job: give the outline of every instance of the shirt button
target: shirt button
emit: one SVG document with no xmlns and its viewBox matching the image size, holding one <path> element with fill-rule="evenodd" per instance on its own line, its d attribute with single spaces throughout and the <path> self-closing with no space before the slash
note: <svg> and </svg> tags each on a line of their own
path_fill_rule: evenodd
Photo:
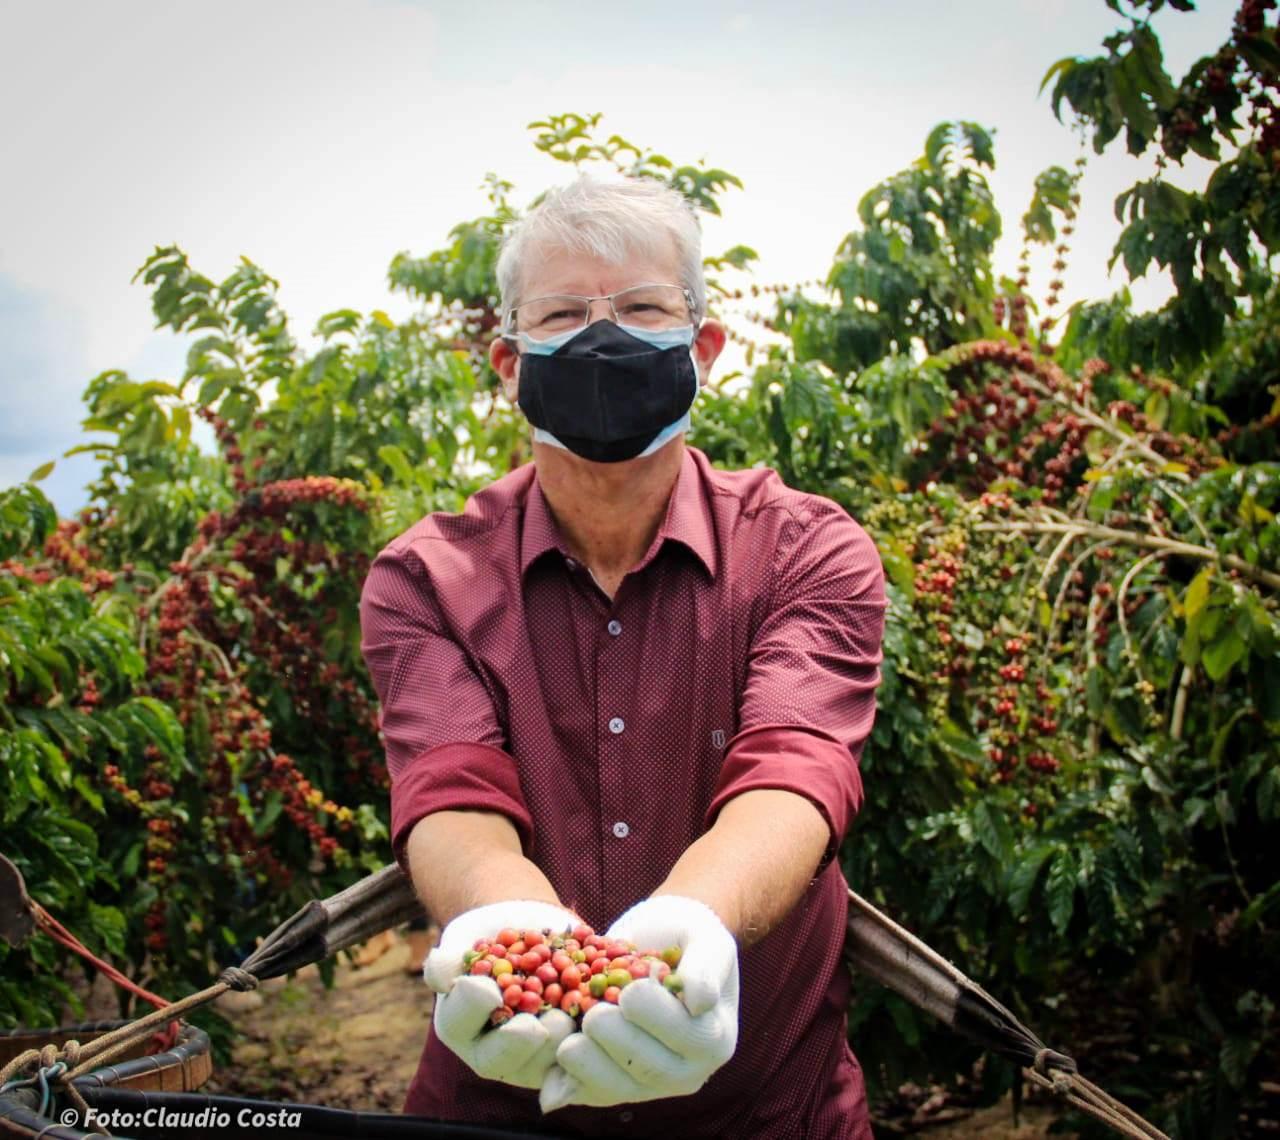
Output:
<svg viewBox="0 0 1280 1140">
<path fill-rule="evenodd" d="M 629 825 L 624 821 L 618 821 L 613 824 L 612 829 L 613 833 L 617 838 L 622 839 L 626 838 L 629 834 L 630 830 Z"/>
<path fill-rule="evenodd" d="M 608 723 L 608 727 L 611 733 L 615 734 L 619 734 L 623 732 L 625 728 L 625 723 L 623 719 L 619 717 L 612 717 Z"/>
<path fill-rule="evenodd" d="M 619 1115 L 620 1121 L 625 1124 L 631 1122 L 634 1117 L 634 1113 L 630 1110 L 624 1110 Z"/>
<path fill-rule="evenodd" d="M 566 565 L 571 571 L 577 568 L 578 564 L 576 560 L 570 557 L 566 557 Z"/>
<path fill-rule="evenodd" d="M 607 626 L 607 629 L 610 634 L 617 637 L 621 632 L 622 628 L 621 623 L 615 619 L 610 621 Z"/>
</svg>

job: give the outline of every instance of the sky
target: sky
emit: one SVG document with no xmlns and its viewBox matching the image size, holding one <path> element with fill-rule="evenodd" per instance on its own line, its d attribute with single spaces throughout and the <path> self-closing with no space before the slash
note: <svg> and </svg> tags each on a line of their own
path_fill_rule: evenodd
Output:
<svg viewBox="0 0 1280 1140">
<path fill-rule="evenodd" d="M 1120 21 L 1100 0 L 858 0 L 620 5 L 409 0 L 31 0 L 0 4 L 0 488 L 84 440 L 80 394 L 92 375 L 116 367 L 139 379 L 179 379 L 186 354 L 182 340 L 155 328 L 147 290 L 130 279 L 156 245 L 178 244 L 198 270 L 218 281 L 247 255 L 280 282 L 280 300 L 304 344 L 320 315 L 344 307 L 407 315 L 412 303 L 386 289 L 386 268 L 397 251 L 424 254 L 442 245 L 451 226 L 485 211 L 482 179 L 490 170 L 515 183 L 518 205 L 570 172 L 533 149 L 527 123 L 549 114 L 602 112 L 602 127 L 682 162 L 705 160 L 742 178 L 703 229 L 706 253 L 744 242 L 760 252 L 756 281 L 791 282 L 823 277 L 866 189 L 915 160 L 931 127 L 947 119 L 970 119 L 995 130 L 997 168 L 990 181 L 1006 223 L 996 268 L 1011 275 L 1018 255 L 1018 223 L 1039 170 L 1075 160 L 1079 142 L 1036 91 L 1047 68 L 1063 55 L 1094 55 Z M 1111 208 L 1116 194 L 1152 169 L 1119 149 L 1089 163 L 1063 302 L 1111 295 L 1125 280 L 1105 267 L 1119 229 Z M 1235 3 L 1201 0 L 1195 13 L 1161 12 L 1154 21 L 1174 78 L 1227 37 Z M 94 463 L 61 458 L 44 486 L 64 514 L 81 506 Z M 1167 295 L 1167 282 L 1148 279 L 1134 290 L 1139 305 L 1156 305 Z M 1173 174 L 1179 185 L 1200 188 L 1207 168 L 1202 163 Z M 1038 261 L 1032 291 L 1048 279 L 1048 255 Z"/>
</svg>

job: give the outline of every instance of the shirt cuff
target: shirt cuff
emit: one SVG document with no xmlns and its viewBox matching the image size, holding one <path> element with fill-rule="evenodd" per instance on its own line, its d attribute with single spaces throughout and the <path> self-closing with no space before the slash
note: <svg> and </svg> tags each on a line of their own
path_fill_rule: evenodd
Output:
<svg viewBox="0 0 1280 1140">
<path fill-rule="evenodd" d="M 419 754 L 394 776 L 391 789 L 391 834 L 393 855 L 397 863 L 408 873 L 405 847 L 412 828 L 426 815 L 445 810 L 479 810 L 496 812 L 509 818 L 519 833 L 523 851 L 531 849 L 533 829 L 532 819 L 524 800 L 514 759 L 507 752 L 491 745 L 469 742 L 439 744 Z"/>
<path fill-rule="evenodd" d="M 789 791 L 807 798 L 817 808 L 829 827 L 830 838 L 817 870 L 822 871 L 837 853 L 850 824 L 863 801 L 863 788 L 857 761 L 847 746 L 817 731 L 790 726 L 760 726 L 740 733 L 730 741 L 713 797 L 705 818 L 709 828 L 722 807 L 731 799 L 749 790 L 772 789 Z"/>
</svg>

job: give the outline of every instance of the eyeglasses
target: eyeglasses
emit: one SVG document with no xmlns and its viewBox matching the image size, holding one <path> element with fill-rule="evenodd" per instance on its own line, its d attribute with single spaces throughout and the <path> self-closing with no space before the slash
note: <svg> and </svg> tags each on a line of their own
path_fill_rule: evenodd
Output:
<svg viewBox="0 0 1280 1140">
<path fill-rule="evenodd" d="M 508 310 L 504 335 L 524 334 L 535 340 L 543 340 L 562 333 L 585 328 L 590 321 L 590 307 L 593 302 L 607 300 L 615 323 L 651 329 L 676 328 L 693 323 L 694 297 L 690 290 L 682 286 L 663 284 L 641 284 L 611 294 L 594 297 L 571 295 L 549 295 L 530 300 Z"/>
</svg>

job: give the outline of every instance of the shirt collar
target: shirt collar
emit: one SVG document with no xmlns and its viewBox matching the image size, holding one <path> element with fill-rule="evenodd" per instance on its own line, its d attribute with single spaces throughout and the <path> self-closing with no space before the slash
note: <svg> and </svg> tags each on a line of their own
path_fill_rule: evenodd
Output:
<svg viewBox="0 0 1280 1140">
<path fill-rule="evenodd" d="M 642 568 L 655 556 L 667 539 L 678 541 L 695 554 L 714 580 L 717 572 L 718 561 L 711 514 L 702 476 L 693 449 L 686 445 L 681 468 L 667 506 L 667 512 L 651 545 L 639 564 Z M 557 550 L 568 558 L 569 548 L 543 494 L 536 472 L 530 485 L 524 513 L 520 541 L 520 568 L 522 580 L 530 565 L 549 550 Z"/>
</svg>

